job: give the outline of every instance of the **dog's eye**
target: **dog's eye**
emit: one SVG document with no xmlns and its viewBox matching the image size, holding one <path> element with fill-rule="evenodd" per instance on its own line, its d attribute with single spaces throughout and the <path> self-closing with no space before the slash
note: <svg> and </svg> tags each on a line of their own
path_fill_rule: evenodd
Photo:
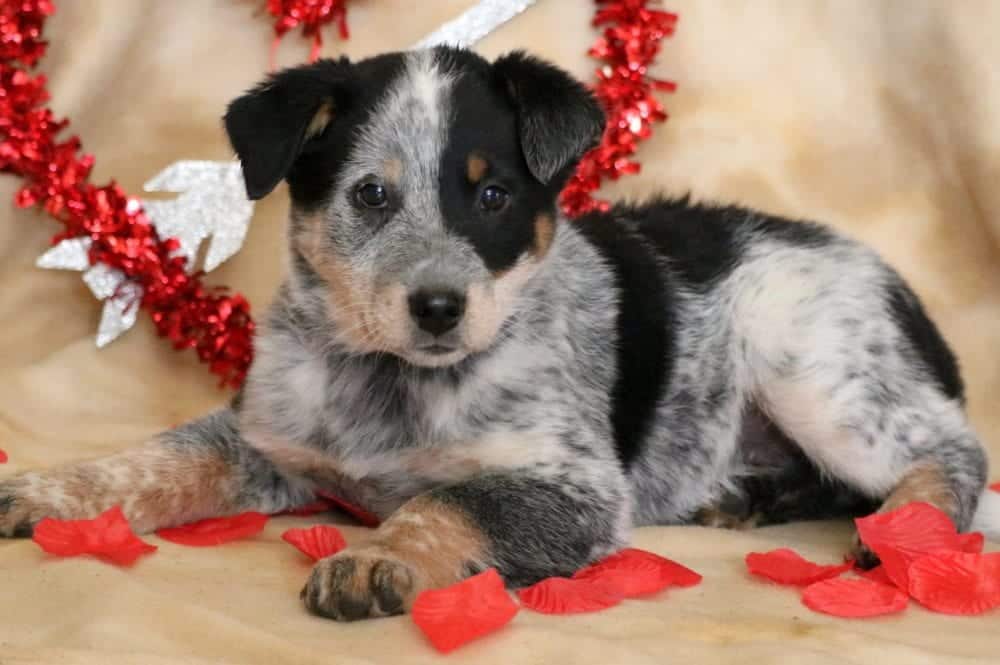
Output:
<svg viewBox="0 0 1000 665">
<path fill-rule="evenodd" d="M 385 206 L 387 202 L 387 193 L 384 186 L 374 183 L 368 183 L 359 187 L 356 195 L 359 202 L 366 207 L 373 208 L 380 208 Z"/>
<path fill-rule="evenodd" d="M 484 211 L 494 212 L 503 208 L 506 204 L 510 196 L 508 192 L 500 187 L 493 185 L 485 188 L 480 195 L 479 205 Z"/>
</svg>

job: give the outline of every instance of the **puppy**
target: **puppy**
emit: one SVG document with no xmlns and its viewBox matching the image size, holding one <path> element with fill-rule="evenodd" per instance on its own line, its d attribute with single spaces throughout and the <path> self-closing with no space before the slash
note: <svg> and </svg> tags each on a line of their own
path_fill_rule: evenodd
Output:
<svg viewBox="0 0 1000 665">
<path fill-rule="evenodd" d="M 160 435 L 143 446 L 107 458 L 13 477 L 0 483 L 0 533 L 25 537 L 42 517 L 86 518 L 119 504 L 137 532 L 250 510 L 273 513 L 305 503 L 319 490 L 335 493 L 385 520 L 369 539 L 317 563 L 301 595 L 309 611 L 340 621 L 403 613 L 422 590 L 451 584 L 493 566 L 513 588 L 573 571 L 625 545 L 632 525 L 695 523 L 738 526 L 861 514 L 923 500 L 945 511 L 963 531 L 972 525 L 987 477 L 987 458 L 963 411 L 963 388 L 954 357 L 910 289 L 875 253 L 816 224 L 787 221 L 745 209 L 663 200 L 568 221 L 560 217 L 556 198 L 582 155 L 600 138 L 605 118 L 587 89 L 561 70 L 519 52 L 488 62 L 470 51 L 438 49 L 378 56 L 364 61 L 327 60 L 279 73 L 230 104 L 224 123 L 244 170 L 248 196 L 259 200 L 285 179 L 291 192 L 290 273 L 263 322 L 253 367 L 231 406 Z"/>
</svg>

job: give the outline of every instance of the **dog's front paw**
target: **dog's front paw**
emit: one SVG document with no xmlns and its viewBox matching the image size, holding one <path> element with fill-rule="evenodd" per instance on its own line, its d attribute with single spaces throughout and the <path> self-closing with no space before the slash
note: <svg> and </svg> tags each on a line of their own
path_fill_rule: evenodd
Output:
<svg viewBox="0 0 1000 665">
<path fill-rule="evenodd" d="M 59 517 L 59 510 L 40 488 L 41 483 L 35 481 L 32 475 L 28 474 L 0 481 L 0 537 L 32 537 L 35 524 L 47 517 Z"/>
<path fill-rule="evenodd" d="M 351 621 L 366 618 L 401 614 L 409 609 L 416 594 L 422 585 L 418 584 L 418 573 L 413 567 L 379 548 L 363 548 L 349 549 L 320 561 L 315 566 L 301 596 L 308 610 L 312 613 L 339 621 Z"/>
</svg>

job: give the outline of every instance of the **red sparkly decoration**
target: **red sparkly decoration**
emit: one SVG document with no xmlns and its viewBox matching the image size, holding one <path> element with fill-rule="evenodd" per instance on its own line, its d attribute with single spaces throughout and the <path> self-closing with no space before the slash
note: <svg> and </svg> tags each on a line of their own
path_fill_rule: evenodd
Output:
<svg viewBox="0 0 1000 665">
<path fill-rule="evenodd" d="M 183 257 L 171 256 L 177 247 L 176 240 L 160 238 L 137 202 L 113 182 L 100 187 L 87 182 L 95 159 L 81 152 L 81 141 L 75 136 L 59 140 L 59 134 L 70 122 L 57 118 L 44 104 L 49 100 L 45 76 L 27 73 L 44 54 L 46 43 L 41 39 L 46 18 L 56 10 L 48 0 L 0 0 L 0 171 L 22 176 L 24 183 L 14 199 L 19 207 L 39 206 L 66 227 L 52 241 L 85 236 L 91 238 L 90 261 L 118 269 L 144 289 L 140 306 L 149 312 L 160 335 L 168 338 L 176 349 L 193 348 L 226 385 L 240 385 L 252 360 L 251 340 L 254 327 L 248 302 L 239 294 L 225 295 L 223 287 L 206 288 L 200 274 L 188 275 Z"/>
<path fill-rule="evenodd" d="M 674 34 L 677 14 L 648 8 L 654 0 L 596 0 L 598 9 L 593 20 L 594 26 L 606 26 L 602 35 L 588 52 L 591 56 L 604 62 L 597 72 L 598 81 L 593 91 L 607 113 L 608 122 L 600 144 L 583 157 L 574 175 L 561 194 L 560 201 L 563 211 L 572 218 L 595 210 L 604 211 L 611 207 L 607 201 L 596 199 L 592 196 L 605 179 L 616 179 L 623 175 L 637 173 L 641 167 L 633 158 L 638 142 L 652 135 L 652 123 L 665 121 L 667 116 L 654 91 L 674 91 L 676 86 L 673 82 L 656 79 L 648 75 L 648 67 L 654 62 L 664 38 Z"/>
<path fill-rule="evenodd" d="M 321 29 L 327 24 L 335 21 L 338 26 L 340 37 L 345 40 L 350 36 L 346 19 L 346 0 L 267 0 L 266 9 L 275 19 L 274 25 L 275 37 L 272 47 L 272 69 L 274 61 L 276 48 L 287 32 L 301 26 L 304 37 L 311 37 L 313 42 L 308 61 L 313 62 L 318 58 L 322 45 L 322 36 Z"/>
</svg>

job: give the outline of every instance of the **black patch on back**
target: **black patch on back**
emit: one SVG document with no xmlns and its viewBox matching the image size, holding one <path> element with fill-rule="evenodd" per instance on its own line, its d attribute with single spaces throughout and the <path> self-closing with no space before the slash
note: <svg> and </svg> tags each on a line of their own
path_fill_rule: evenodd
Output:
<svg viewBox="0 0 1000 665">
<path fill-rule="evenodd" d="M 615 273 L 615 285 L 620 297 L 617 321 L 617 361 L 618 373 L 613 391 L 612 424 L 619 458 L 626 467 L 641 453 L 643 442 L 656 415 L 656 408 L 674 364 L 674 313 L 671 294 L 664 282 L 665 277 L 654 250 L 628 225 L 601 215 L 589 215 L 574 223 L 577 229 L 598 249 Z"/>
<path fill-rule="evenodd" d="M 924 366 L 940 389 L 950 398 L 964 401 L 964 387 L 957 360 L 935 325 L 930 319 L 918 298 L 900 278 L 887 286 L 888 303 L 893 316 L 911 345 L 910 352 L 914 361 Z"/>
</svg>

